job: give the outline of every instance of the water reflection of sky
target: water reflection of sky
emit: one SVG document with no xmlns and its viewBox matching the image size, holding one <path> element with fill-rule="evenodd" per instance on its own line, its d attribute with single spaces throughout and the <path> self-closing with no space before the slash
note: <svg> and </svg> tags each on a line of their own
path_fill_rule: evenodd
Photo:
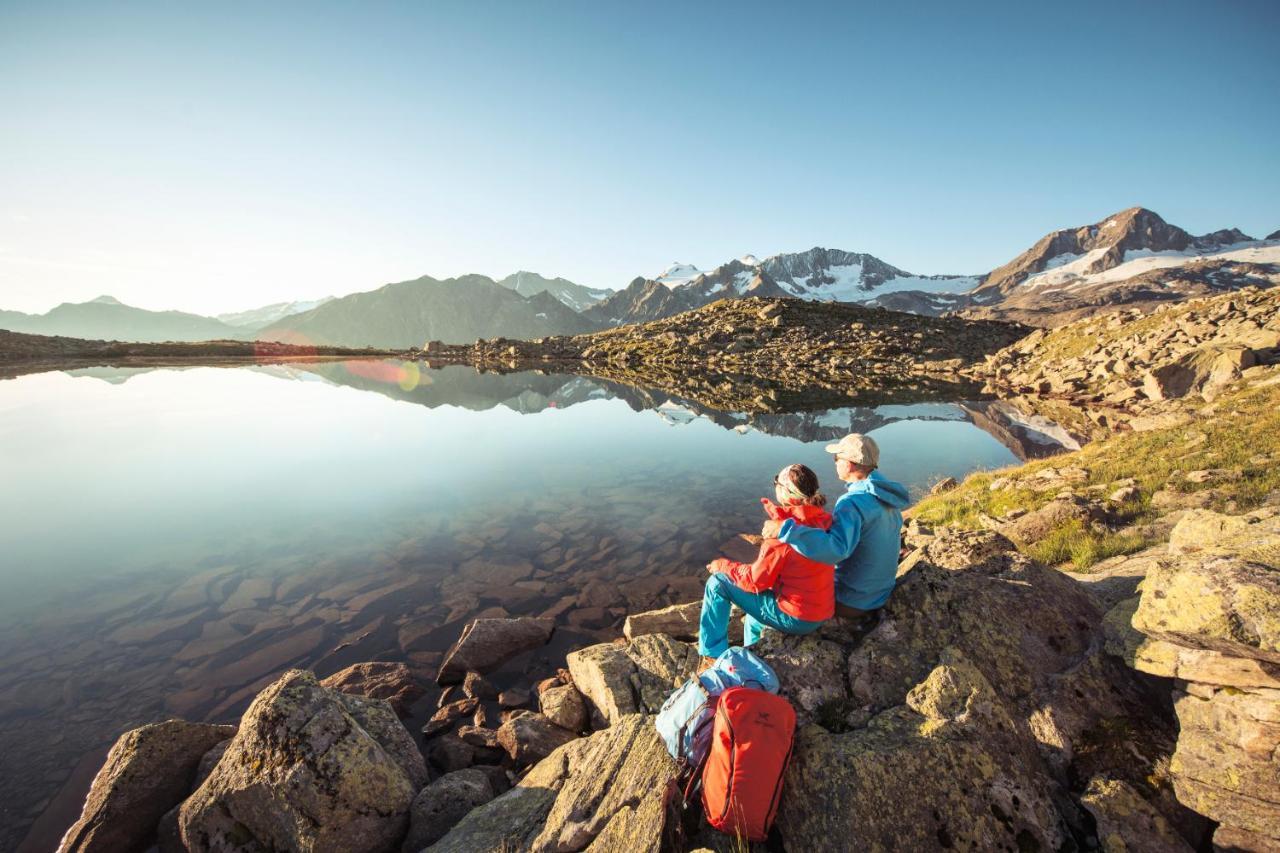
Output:
<svg viewBox="0 0 1280 853">
<path fill-rule="evenodd" d="M 60 373 L 32 375 L 0 384 L 0 441 L 6 449 L 0 464 L 0 552 L 9 555 L 0 580 L 4 601 L 74 590 L 81 580 L 155 563 L 178 573 L 207 554 L 250 549 L 260 532 L 295 528 L 308 547 L 322 548 L 328 533 L 368 528 L 373 548 L 380 536 L 488 505 L 499 519 L 505 506 L 551 486 L 564 503 L 553 511 L 609 517 L 610 505 L 586 499 L 587 492 L 616 478 L 639 484 L 640 499 L 661 513 L 663 493 L 679 489 L 689 473 L 712 471 L 742 484 L 735 494 L 703 495 L 709 507 L 765 493 L 775 470 L 797 461 L 815 468 L 829 493 L 839 491 L 822 440 L 807 442 L 753 428 L 734 431 L 673 404 L 678 417 L 633 408 L 595 388 L 577 395 L 582 402 L 519 413 L 548 403 L 541 393 L 479 410 L 446 404 L 430 408 L 323 381 L 283 381 L 288 378 L 315 379 L 311 372 L 197 368 L 142 372 L 116 384 Z M 871 431 L 881 444 L 884 474 L 907 483 L 916 495 L 933 480 L 1016 461 L 1008 449 L 971 423 L 950 403 L 883 406 L 875 413 L 893 421 Z M 804 416 L 829 431 L 851 421 L 845 409 Z"/>
</svg>

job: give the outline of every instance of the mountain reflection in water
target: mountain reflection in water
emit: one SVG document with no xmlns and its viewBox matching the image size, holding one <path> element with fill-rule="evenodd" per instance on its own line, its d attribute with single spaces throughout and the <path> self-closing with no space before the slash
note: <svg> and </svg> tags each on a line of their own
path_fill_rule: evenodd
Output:
<svg viewBox="0 0 1280 853">
<path fill-rule="evenodd" d="M 323 676 L 360 660 L 400 660 L 428 675 L 467 620 L 479 615 L 552 614 L 558 625 L 553 645 L 516 659 L 493 677 L 502 686 L 526 686 L 559 663 L 568 647 L 615 637 L 626 613 L 699 597 L 706 563 L 737 533 L 759 529 L 759 504 L 778 468 L 793 461 L 811 465 L 832 497 L 841 490 L 822 445 L 850 431 L 874 433 L 882 448 L 884 470 L 920 496 L 933 481 L 1056 451 L 1055 429 L 990 400 L 851 398 L 826 389 L 736 388 L 733 378 L 706 378 L 720 398 L 756 401 L 744 411 L 727 411 L 666 391 L 588 377 L 527 372 L 502 374 L 402 362 L 330 362 L 247 367 L 95 368 L 36 374 L 0 382 L 0 473 L 6 486 L 0 502 L 0 790 L 0 848 L 50 849 L 75 815 L 105 746 L 125 729 L 167 717 L 233 721 L 255 693 L 287 666 L 311 667 Z"/>
</svg>

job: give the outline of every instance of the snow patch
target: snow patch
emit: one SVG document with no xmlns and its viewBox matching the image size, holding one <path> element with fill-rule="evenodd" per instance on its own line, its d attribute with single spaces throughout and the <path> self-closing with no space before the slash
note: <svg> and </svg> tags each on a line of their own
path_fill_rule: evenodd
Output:
<svg viewBox="0 0 1280 853">
<path fill-rule="evenodd" d="M 673 289 L 687 284 L 702 274 L 695 266 L 676 262 L 671 265 L 660 275 L 653 280 Z"/>
<path fill-rule="evenodd" d="M 1280 245 L 1263 241 L 1250 241 L 1206 250 L 1195 249 L 1158 251 L 1143 249 L 1126 251 L 1122 262 L 1113 268 L 1095 273 L 1087 273 L 1086 269 L 1106 252 L 1106 248 L 1096 249 L 1076 259 L 1031 276 L 1024 282 L 1024 286 L 1034 287 L 1055 286 L 1080 287 L 1125 280 L 1152 270 L 1182 266 L 1201 261 L 1236 261 L 1263 264 L 1280 263 Z"/>
</svg>

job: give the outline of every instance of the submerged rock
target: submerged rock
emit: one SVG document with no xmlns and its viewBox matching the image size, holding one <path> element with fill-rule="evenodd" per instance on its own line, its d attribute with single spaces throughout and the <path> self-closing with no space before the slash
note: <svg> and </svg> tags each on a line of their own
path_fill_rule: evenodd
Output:
<svg viewBox="0 0 1280 853">
<path fill-rule="evenodd" d="M 61 853 L 97 851 L 116 853 L 143 849 L 155 831 L 160 818 L 189 794 L 203 757 L 218 744 L 235 734 L 235 727 L 170 720 L 133 729 L 120 736 L 112 747 L 102 768 L 94 778 L 80 818 L 68 829 L 58 849 Z"/>
<path fill-rule="evenodd" d="M 260 693 L 245 713 L 238 732 L 207 780 L 182 805 L 177 816 L 182 843 L 191 851 L 245 851 L 269 849 L 380 851 L 397 846 L 407 827 L 410 804 L 427 777 L 426 768 L 411 738 L 386 701 L 348 695 L 322 687 L 310 672 L 293 669 Z"/>
<path fill-rule="evenodd" d="M 520 617 L 511 619 L 497 618 L 477 619 L 468 624 L 457 641 L 446 654 L 436 679 L 440 685 L 459 683 L 469 671 L 483 673 L 492 670 L 519 653 L 545 645 L 550 639 L 555 623 L 553 619 Z"/>
<path fill-rule="evenodd" d="M 388 701 L 400 717 L 407 717 L 409 705 L 425 693 L 425 686 L 419 682 L 407 665 L 402 663 L 382 662 L 367 662 L 354 664 L 326 678 L 321 682 L 323 686 L 349 693 Z"/>
</svg>

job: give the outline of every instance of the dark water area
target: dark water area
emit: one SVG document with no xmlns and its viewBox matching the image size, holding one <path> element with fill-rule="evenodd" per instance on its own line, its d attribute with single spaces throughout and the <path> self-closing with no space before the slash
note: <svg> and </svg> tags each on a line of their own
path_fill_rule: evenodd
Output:
<svg viewBox="0 0 1280 853">
<path fill-rule="evenodd" d="M 552 615 L 558 620 L 553 645 L 515 660 L 496 677 L 506 686 L 527 686 L 560 663 L 567 649 L 617 636 L 626 613 L 699 598 L 706 564 L 736 534 L 759 529 L 759 503 L 779 468 L 797 461 L 812 467 L 833 499 L 842 490 L 822 445 L 849 432 L 871 432 L 882 447 L 882 470 L 920 496 L 937 480 L 1058 450 L 1059 432 L 992 401 L 926 401 L 859 407 L 855 398 L 818 410 L 754 413 L 719 411 L 654 390 L 570 375 L 495 374 L 397 361 L 226 368 L 92 369 L 35 374 L 0 382 L 0 842 L 0 849 L 49 849 L 73 818 L 106 746 L 129 727 L 174 716 L 195 720 L 235 721 L 254 694 L 289 666 L 307 667 L 324 676 L 362 659 L 404 661 L 429 676 L 466 621 L 479 615 Z"/>
</svg>

